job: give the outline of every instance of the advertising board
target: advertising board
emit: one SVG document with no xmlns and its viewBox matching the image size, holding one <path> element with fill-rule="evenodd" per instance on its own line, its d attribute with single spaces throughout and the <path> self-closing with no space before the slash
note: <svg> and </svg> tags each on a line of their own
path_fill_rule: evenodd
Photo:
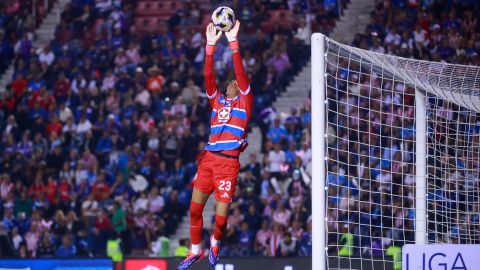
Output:
<svg viewBox="0 0 480 270">
<path fill-rule="evenodd" d="M 408 244 L 403 247 L 402 256 L 402 270 L 461 270 L 480 269 L 480 245 L 447 244 L 438 244 L 418 245 Z"/>
<path fill-rule="evenodd" d="M 124 269 L 133 270 L 167 270 L 167 261 L 162 259 L 128 259 L 125 261 L 125 265 Z"/>
<path fill-rule="evenodd" d="M 37 259 L 0 259 L 0 270 L 113 270 L 112 260 L 108 259 L 58 259 L 50 258 L 48 259 L 41 258 Z"/>
</svg>

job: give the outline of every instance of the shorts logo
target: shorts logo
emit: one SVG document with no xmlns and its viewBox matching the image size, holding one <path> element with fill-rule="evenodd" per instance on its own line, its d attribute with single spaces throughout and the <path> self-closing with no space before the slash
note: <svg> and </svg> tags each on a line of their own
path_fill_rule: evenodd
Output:
<svg viewBox="0 0 480 270">
<path fill-rule="evenodd" d="M 222 107 L 218 112 L 218 121 L 221 122 L 227 122 L 230 118 L 230 114 L 231 108 L 229 107 Z"/>
<path fill-rule="evenodd" d="M 230 198 L 229 194 L 226 192 L 225 192 L 219 197 L 224 198 L 228 198 L 226 199 Z"/>
</svg>

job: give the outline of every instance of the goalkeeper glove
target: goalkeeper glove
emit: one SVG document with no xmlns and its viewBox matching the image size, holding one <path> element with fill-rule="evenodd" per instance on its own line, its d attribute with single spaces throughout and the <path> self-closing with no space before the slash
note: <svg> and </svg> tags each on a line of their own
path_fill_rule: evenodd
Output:
<svg viewBox="0 0 480 270">
<path fill-rule="evenodd" d="M 217 31 L 213 24 L 211 23 L 209 23 L 206 29 L 206 38 L 207 40 L 206 53 L 210 55 L 214 53 L 216 41 L 217 42 L 221 36 L 222 32 L 220 31 L 217 32 Z"/>
<path fill-rule="evenodd" d="M 238 32 L 239 32 L 240 22 L 238 19 L 235 23 L 234 27 L 229 31 L 227 32 L 225 32 L 225 34 L 229 42 L 230 49 L 233 51 L 237 51 L 239 50 L 239 46 L 237 38 Z"/>
</svg>

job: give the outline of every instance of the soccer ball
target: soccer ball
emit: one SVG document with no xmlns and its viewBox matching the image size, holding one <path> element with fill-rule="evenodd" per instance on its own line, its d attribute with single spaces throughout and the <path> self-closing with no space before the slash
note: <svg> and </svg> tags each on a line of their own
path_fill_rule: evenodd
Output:
<svg viewBox="0 0 480 270">
<path fill-rule="evenodd" d="M 233 10 L 228 7 L 223 6 L 219 7 L 213 12 L 212 17 L 212 21 L 216 29 L 222 31 L 226 32 L 233 28 L 233 27 L 235 23 L 235 16 Z"/>
</svg>

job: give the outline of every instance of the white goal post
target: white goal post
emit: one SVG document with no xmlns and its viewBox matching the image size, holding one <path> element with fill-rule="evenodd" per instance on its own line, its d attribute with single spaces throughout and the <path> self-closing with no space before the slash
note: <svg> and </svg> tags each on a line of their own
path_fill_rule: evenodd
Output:
<svg viewBox="0 0 480 270">
<path fill-rule="evenodd" d="M 448 243 L 453 244 L 480 244 L 480 68 L 476 67 L 409 59 L 367 51 L 339 43 L 316 32 L 312 37 L 311 49 L 312 67 L 312 174 L 313 250 L 312 269 L 401 269 L 401 247 L 406 244 Z"/>
</svg>

